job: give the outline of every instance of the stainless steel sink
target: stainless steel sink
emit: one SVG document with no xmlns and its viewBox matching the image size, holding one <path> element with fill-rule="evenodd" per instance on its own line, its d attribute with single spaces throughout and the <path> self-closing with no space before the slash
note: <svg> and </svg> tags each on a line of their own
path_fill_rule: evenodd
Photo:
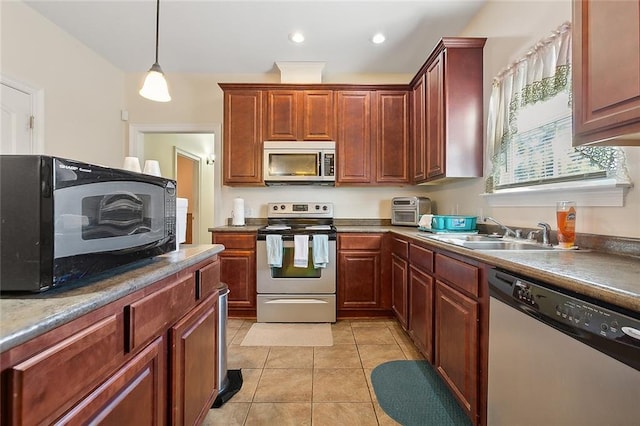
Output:
<svg viewBox="0 0 640 426">
<path fill-rule="evenodd" d="M 502 241 L 465 241 L 460 242 L 461 246 L 472 249 L 485 250 L 510 250 L 514 251 L 527 250 L 534 250 L 543 251 L 554 250 L 554 247 L 546 247 L 539 244 L 522 242 Z"/>
<path fill-rule="evenodd" d="M 489 235 L 477 234 L 475 235 L 469 235 L 465 236 L 465 240 L 468 241 L 488 241 L 495 242 L 500 241 L 503 237 L 499 235 Z"/>
<path fill-rule="evenodd" d="M 499 235 L 474 234 L 468 235 L 463 235 L 441 234 L 436 235 L 430 234 L 418 234 L 423 238 L 436 240 L 476 250 L 492 250 L 515 251 L 563 251 L 561 250 L 555 250 L 554 247 L 544 246 L 542 244 L 527 240 L 522 240 L 504 239 Z"/>
</svg>

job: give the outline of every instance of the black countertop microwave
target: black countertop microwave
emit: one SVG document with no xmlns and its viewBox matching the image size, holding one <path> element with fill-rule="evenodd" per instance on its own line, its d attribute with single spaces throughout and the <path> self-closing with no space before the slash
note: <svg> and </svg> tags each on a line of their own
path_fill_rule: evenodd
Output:
<svg viewBox="0 0 640 426">
<path fill-rule="evenodd" d="M 176 182 L 172 180 L 130 171 L 89 164 L 57 157 L 36 155 L 0 155 L 0 292 L 15 291 L 38 292 L 85 278 L 115 267 L 168 252 L 176 249 Z"/>
</svg>

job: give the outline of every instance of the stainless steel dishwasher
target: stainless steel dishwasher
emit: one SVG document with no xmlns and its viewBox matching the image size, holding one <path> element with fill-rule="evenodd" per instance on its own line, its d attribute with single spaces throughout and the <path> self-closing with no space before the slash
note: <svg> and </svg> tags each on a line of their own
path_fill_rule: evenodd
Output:
<svg viewBox="0 0 640 426">
<path fill-rule="evenodd" d="M 542 283 L 495 269 L 489 272 L 490 302 L 488 388 L 488 425 L 581 425 L 640 425 L 640 315 Z"/>
</svg>

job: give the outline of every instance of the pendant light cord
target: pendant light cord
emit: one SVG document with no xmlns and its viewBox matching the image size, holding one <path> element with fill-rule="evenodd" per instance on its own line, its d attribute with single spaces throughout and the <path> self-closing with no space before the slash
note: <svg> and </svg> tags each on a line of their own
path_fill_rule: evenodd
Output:
<svg viewBox="0 0 640 426">
<path fill-rule="evenodd" d="M 155 57 L 155 64 L 158 64 L 158 55 L 159 35 L 159 6 L 160 0 L 157 0 L 157 4 L 156 25 L 156 36 Z"/>
</svg>

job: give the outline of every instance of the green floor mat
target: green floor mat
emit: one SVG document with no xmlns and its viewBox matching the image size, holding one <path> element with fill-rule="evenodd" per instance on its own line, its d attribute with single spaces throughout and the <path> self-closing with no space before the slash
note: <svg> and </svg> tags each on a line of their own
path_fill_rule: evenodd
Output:
<svg viewBox="0 0 640 426">
<path fill-rule="evenodd" d="M 427 361 L 402 360 L 386 362 L 374 368 L 371 373 L 371 379 L 376 396 L 381 407 L 389 416 L 404 426 L 420 425 L 422 426 L 471 425 L 472 423 L 459 406 L 447 387 Z"/>
</svg>

